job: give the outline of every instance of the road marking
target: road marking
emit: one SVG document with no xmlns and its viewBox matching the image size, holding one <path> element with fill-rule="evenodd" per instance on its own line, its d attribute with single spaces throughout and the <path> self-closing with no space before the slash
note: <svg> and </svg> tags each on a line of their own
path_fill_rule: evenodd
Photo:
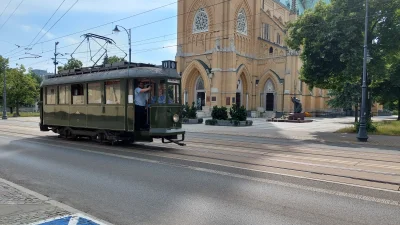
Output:
<svg viewBox="0 0 400 225">
<path fill-rule="evenodd" d="M 73 150 L 92 153 L 101 155 L 105 155 L 115 157 L 133 160 L 144 162 L 148 162 L 157 164 L 189 169 L 197 171 L 215 174 L 243 179 L 276 185 L 298 189 L 320 193 L 328 194 L 333 195 L 355 199 L 378 203 L 396 206 L 400 206 L 399 201 L 396 201 L 368 196 L 352 194 L 344 192 L 335 191 L 326 189 L 318 188 L 278 181 L 271 180 L 263 178 L 259 178 L 215 170 L 178 164 L 174 163 L 163 162 L 158 160 L 151 160 L 130 156 L 117 155 L 117 154 L 101 152 L 70 147 L 65 147 Z M 382 189 L 344 183 L 304 177 L 270 172 L 251 169 L 239 167 L 206 162 L 182 159 L 180 159 L 185 161 L 198 162 L 202 163 L 246 170 L 279 175 L 291 177 L 301 178 L 305 179 L 345 185 L 358 187 L 383 191 L 395 193 L 400 193 L 396 191 Z M 59 145 L 38 142 L 32 141 L 25 141 L 30 143 L 42 144 L 55 147 L 59 147 Z M 129 151 L 125 151 L 117 149 L 113 149 L 121 152 L 133 152 Z M 167 158 L 177 159 L 179 158 L 168 157 L 164 157 Z"/>
</svg>

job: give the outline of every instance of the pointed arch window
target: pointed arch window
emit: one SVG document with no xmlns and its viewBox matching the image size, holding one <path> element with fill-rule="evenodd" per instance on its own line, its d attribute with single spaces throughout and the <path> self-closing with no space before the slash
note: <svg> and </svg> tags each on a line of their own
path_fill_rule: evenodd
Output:
<svg viewBox="0 0 400 225">
<path fill-rule="evenodd" d="M 247 20 L 245 12 L 245 11 L 243 8 L 239 11 L 237 21 L 237 32 L 238 32 L 244 35 L 247 35 Z"/>
<path fill-rule="evenodd" d="M 194 17 L 193 28 L 193 33 L 197 33 L 206 32 L 208 31 L 209 21 L 207 13 L 204 8 L 200 8 L 196 13 Z"/>
<path fill-rule="evenodd" d="M 204 82 L 202 78 L 200 77 L 199 77 L 196 84 L 196 90 L 204 90 Z"/>
</svg>

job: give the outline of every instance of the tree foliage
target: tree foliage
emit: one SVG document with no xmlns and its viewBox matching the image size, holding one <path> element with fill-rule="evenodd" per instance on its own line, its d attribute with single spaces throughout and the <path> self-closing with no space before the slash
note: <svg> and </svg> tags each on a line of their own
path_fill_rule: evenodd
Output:
<svg viewBox="0 0 400 225">
<path fill-rule="evenodd" d="M 25 74 L 26 70 L 22 64 L 19 68 L 15 68 L 7 69 L 6 73 L 6 77 L 7 105 L 12 111 L 12 108 L 16 108 L 16 115 L 19 116 L 19 110 L 20 106 L 27 105 L 32 105 L 38 100 L 39 96 L 39 84 L 35 78 L 30 74 Z"/>
<path fill-rule="evenodd" d="M 58 71 L 65 70 L 75 69 L 78 68 L 82 68 L 83 64 L 80 60 L 74 58 L 70 58 L 72 59 L 69 59 L 67 63 L 63 66 L 58 66 Z"/>
<path fill-rule="evenodd" d="M 126 61 L 123 57 L 118 57 L 114 55 L 115 56 L 107 57 L 109 56 L 105 56 L 103 61 L 103 65 L 108 64 L 110 64 L 118 62 L 125 62 L 123 61 L 127 62 Z"/>
<path fill-rule="evenodd" d="M 287 43 L 290 48 L 297 50 L 301 50 L 301 58 L 303 62 L 303 66 L 301 70 L 301 79 L 311 87 L 315 87 L 338 90 L 343 87 L 343 83 L 347 82 L 360 84 L 360 80 L 362 75 L 363 57 L 364 28 L 365 8 L 364 1 L 352 0 L 332 0 L 331 4 L 326 4 L 320 1 L 313 10 L 309 10 L 297 20 L 288 24 L 289 36 Z M 399 43 L 396 39 L 400 33 L 398 33 L 398 24 L 394 15 L 399 12 L 400 4 L 400 0 L 385 0 L 383 4 L 381 0 L 370 0 L 369 12 L 368 35 L 368 44 L 369 52 L 373 59 L 368 65 L 368 75 L 373 78 L 372 85 L 381 78 L 381 74 L 385 66 L 385 56 L 391 52 L 398 51 Z"/>
</svg>

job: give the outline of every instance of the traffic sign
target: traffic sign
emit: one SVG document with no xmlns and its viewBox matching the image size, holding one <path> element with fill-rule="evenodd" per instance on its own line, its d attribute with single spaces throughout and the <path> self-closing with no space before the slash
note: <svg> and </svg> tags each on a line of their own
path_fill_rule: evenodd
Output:
<svg viewBox="0 0 400 225">
<path fill-rule="evenodd" d="M 73 215 L 69 215 L 57 217 L 37 222 L 30 224 L 31 225 L 106 225 L 103 223 L 98 221 L 91 218 L 90 217 L 79 214 L 75 214 Z"/>
</svg>

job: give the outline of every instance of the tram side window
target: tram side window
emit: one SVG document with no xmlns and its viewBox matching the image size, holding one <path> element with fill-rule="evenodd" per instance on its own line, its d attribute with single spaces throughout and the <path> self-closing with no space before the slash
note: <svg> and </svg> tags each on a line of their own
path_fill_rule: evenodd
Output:
<svg viewBox="0 0 400 225">
<path fill-rule="evenodd" d="M 121 93 L 120 82 L 119 80 L 116 80 L 112 81 L 106 81 L 105 87 L 106 95 L 106 104 L 120 104 L 121 100 Z"/>
<path fill-rule="evenodd" d="M 46 88 L 46 104 L 51 105 L 57 104 L 56 103 L 56 86 L 50 86 Z"/>
<path fill-rule="evenodd" d="M 89 83 L 88 86 L 88 104 L 98 104 L 102 103 L 101 87 L 101 83 Z"/>
<path fill-rule="evenodd" d="M 59 86 L 59 104 L 64 104 L 62 105 L 69 104 L 69 85 L 65 85 L 63 86 Z"/>
<path fill-rule="evenodd" d="M 134 97 L 133 93 L 134 89 L 133 84 L 133 80 L 129 80 L 129 86 L 128 90 L 129 88 L 128 95 L 128 103 L 134 103 Z"/>
<path fill-rule="evenodd" d="M 72 105 L 73 104 L 79 105 L 84 104 L 84 89 L 83 84 L 76 84 L 71 86 L 72 101 Z"/>
</svg>

